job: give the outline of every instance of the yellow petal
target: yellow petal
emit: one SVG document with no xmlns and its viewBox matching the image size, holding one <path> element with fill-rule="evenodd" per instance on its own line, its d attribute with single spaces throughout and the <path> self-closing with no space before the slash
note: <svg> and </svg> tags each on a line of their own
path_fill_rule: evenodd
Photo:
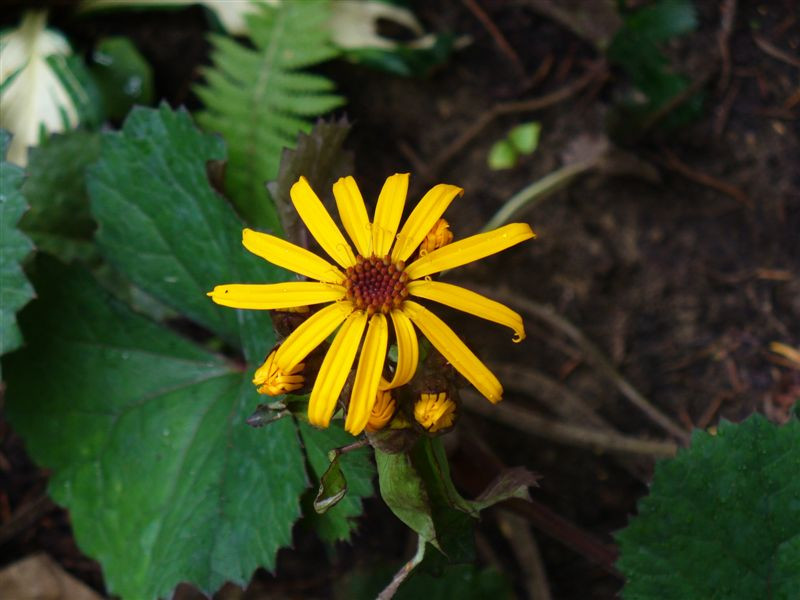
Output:
<svg viewBox="0 0 800 600">
<path fill-rule="evenodd" d="M 302 282 L 297 281 L 273 284 L 232 284 L 216 286 L 213 291 L 208 294 L 215 303 L 225 306 L 242 309 L 281 309 L 312 305 L 342 299 L 346 293 L 345 289 L 342 285 L 316 282 Z"/>
<path fill-rule="evenodd" d="M 392 251 L 392 258 L 395 262 L 399 260 L 406 260 L 420 244 L 456 196 L 464 194 L 462 188 L 446 184 L 438 184 L 425 194 L 409 216 L 397 237 L 397 240 Z"/>
<path fill-rule="evenodd" d="M 353 305 L 348 301 L 341 301 L 332 304 L 315 313 L 300 325 L 280 346 L 275 356 L 275 362 L 281 370 L 288 372 L 299 363 L 331 334 L 353 310 Z"/>
<path fill-rule="evenodd" d="M 311 187 L 306 178 L 301 176 L 297 182 L 291 187 L 290 195 L 295 208 L 313 236 L 324 250 L 340 265 L 345 268 L 355 264 L 355 257 L 349 245 L 343 235 L 318 197 Z"/>
<path fill-rule="evenodd" d="M 378 313 L 371 317 L 361 353 L 345 422 L 345 429 L 353 435 L 359 435 L 365 428 L 377 396 L 378 389 L 384 365 L 388 338 L 388 327 L 385 315 Z"/>
<path fill-rule="evenodd" d="M 524 326 L 520 315 L 504 305 L 465 288 L 450 284 L 432 281 L 419 280 L 410 282 L 407 286 L 408 292 L 412 295 L 441 303 L 451 307 L 500 324 L 511 328 L 515 333 L 514 342 L 519 342 L 525 338 Z"/>
<path fill-rule="evenodd" d="M 311 252 L 305 249 L 277 237 L 244 228 L 242 242 L 246 249 L 273 264 L 319 281 L 330 283 L 342 283 L 345 277 L 338 268 Z"/>
<path fill-rule="evenodd" d="M 338 398 L 352 367 L 367 320 L 365 311 L 354 311 L 345 321 L 335 338 L 323 361 L 309 400 L 308 415 L 310 423 L 318 427 L 327 427 L 334 412 Z"/>
<path fill-rule="evenodd" d="M 366 258 L 372 256 L 372 231 L 363 198 L 353 176 L 341 178 L 334 184 L 333 191 L 340 217 L 345 229 L 355 245 L 360 255 Z"/>
<path fill-rule="evenodd" d="M 451 329 L 433 313 L 417 303 L 412 301 L 405 301 L 402 309 L 439 352 L 481 393 L 494 404 L 502 399 L 502 386 L 492 372 L 474 355 Z"/>
<path fill-rule="evenodd" d="M 407 383 L 411 380 L 416 370 L 419 358 L 419 350 L 416 332 L 413 325 L 406 315 L 400 309 L 393 309 L 390 314 L 394 325 L 398 347 L 398 357 L 397 366 L 391 382 L 382 381 L 380 387 L 384 389 L 396 388 Z"/>
<path fill-rule="evenodd" d="M 415 279 L 473 262 L 506 249 L 535 236 L 529 225 L 521 223 L 513 223 L 486 233 L 477 234 L 442 247 L 421 257 L 409 265 L 405 271 L 411 279 Z"/>
<path fill-rule="evenodd" d="M 372 230 L 373 236 L 373 248 L 376 256 L 382 257 L 388 254 L 392 246 L 404 208 L 409 182 L 409 173 L 395 174 L 386 179 L 377 202 Z"/>
</svg>

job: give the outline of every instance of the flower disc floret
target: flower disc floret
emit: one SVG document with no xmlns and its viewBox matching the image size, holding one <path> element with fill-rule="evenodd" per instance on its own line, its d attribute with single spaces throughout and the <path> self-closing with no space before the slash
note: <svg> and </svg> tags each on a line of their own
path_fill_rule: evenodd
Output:
<svg viewBox="0 0 800 600">
<path fill-rule="evenodd" d="M 356 309 L 364 310 L 370 315 L 380 311 L 387 316 L 392 309 L 400 308 L 408 293 L 406 286 L 408 279 L 408 274 L 404 273 L 405 265 L 404 261 L 393 262 L 388 254 L 382 258 L 373 256 L 367 259 L 357 254 L 355 265 L 346 269 L 346 277 L 345 284 L 347 300 L 351 301 Z"/>
</svg>

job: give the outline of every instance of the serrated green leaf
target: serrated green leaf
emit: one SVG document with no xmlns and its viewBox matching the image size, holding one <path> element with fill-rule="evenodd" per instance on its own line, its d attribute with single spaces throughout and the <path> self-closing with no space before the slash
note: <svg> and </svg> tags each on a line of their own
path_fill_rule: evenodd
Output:
<svg viewBox="0 0 800 600">
<path fill-rule="evenodd" d="M 27 178 L 21 189 L 31 208 L 21 219 L 20 227 L 30 235 L 40 249 L 58 256 L 67 262 L 75 258 L 87 258 L 96 252 L 91 240 L 95 227 L 94 220 L 90 214 L 85 175 L 86 168 L 98 158 L 100 147 L 100 134 L 78 130 L 61 135 L 52 136 L 41 145 L 31 150 Z"/>
<path fill-rule="evenodd" d="M 355 520 L 362 512 L 362 499 L 371 496 L 373 492 L 372 479 L 375 473 L 368 447 L 341 454 L 338 459 L 347 487 L 346 495 L 335 505 L 323 514 L 309 513 L 306 517 L 323 540 L 330 542 L 349 539 L 355 526 Z M 311 470 L 318 482 L 331 464 L 327 454 L 330 450 L 353 443 L 353 437 L 335 426 L 324 430 L 317 429 L 299 420 L 299 429 Z"/>
<path fill-rule="evenodd" d="M 33 289 L 22 270 L 20 263 L 32 249 L 32 242 L 16 227 L 27 207 L 21 189 L 23 181 L 23 169 L 4 160 L 0 164 L 0 222 L 0 355 L 21 346 L 22 340 L 16 321 L 16 314 L 34 295 Z M 4 130 L 0 130 L 0 156 L 5 157 L 10 144 L 10 134 Z"/>
<path fill-rule="evenodd" d="M 618 566 L 628 579 L 623 595 L 626 599 L 679 598 L 683 600 L 770 598 L 788 600 L 795 598 L 800 585 L 800 423 L 794 420 L 781 427 L 772 424 L 758 414 L 739 424 L 722 423 L 715 437 L 704 432 L 694 433 L 692 447 L 657 465 L 650 494 L 640 502 L 638 516 L 617 536 L 622 550 Z"/>
<path fill-rule="evenodd" d="M 278 174 L 276 180 L 269 183 L 267 188 L 276 206 L 283 230 L 287 238 L 297 244 L 302 245 L 306 229 L 291 201 L 290 194 L 291 187 L 302 175 L 308 179 L 313 190 L 328 190 L 337 178 L 352 173 L 353 158 L 351 152 L 344 151 L 342 147 L 351 126 L 343 118 L 341 121 L 327 122 L 320 120 L 308 134 L 300 133 L 294 149 L 284 149 L 282 155 Z M 332 212 L 330 206 L 325 206 Z M 323 198 L 330 196 L 326 193 Z"/>
<path fill-rule="evenodd" d="M 124 37 L 110 37 L 99 40 L 92 54 L 91 73 L 99 89 L 106 116 L 113 119 L 122 119 L 135 104 L 146 105 L 153 103 L 154 89 L 152 69 L 130 40 Z"/>
<path fill-rule="evenodd" d="M 216 333 L 235 347 L 243 347 L 251 364 L 261 360 L 274 344 L 274 334 L 267 311 L 238 311 L 216 305 L 206 295 L 215 285 L 226 282 L 263 283 L 286 280 L 286 276 L 280 269 L 247 252 L 241 245 L 242 224 L 227 203 L 212 189 L 206 174 L 206 161 L 224 159 L 224 145 L 218 137 L 204 134 L 197 130 L 187 112 L 163 105 L 158 109 L 136 108 L 130 114 L 120 132 L 103 133 L 101 159 L 88 173 L 92 211 L 99 225 L 96 237 L 104 256 L 144 291 Z"/>
<path fill-rule="evenodd" d="M 36 262 L 35 280 L 40 297 L 20 315 L 28 347 L 3 359 L 9 374 L 6 399 L 8 415 L 36 461 L 53 470 L 50 491 L 56 501 L 69 509 L 76 540 L 85 552 L 101 561 L 110 593 L 134 600 L 167 596 L 180 581 L 189 581 L 210 593 L 228 579 L 244 584 L 257 567 L 274 568 L 276 551 L 291 541 L 291 525 L 299 515 L 298 498 L 306 487 L 303 461 L 291 419 L 270 424 L 268 431 L 253 429 L 244 423 L 258 398 L 247 376 L 157 324 L 135 314 L 100 289 L 84 271 L 49 259 Z"/>
<path fill-rule="evenodd" d="M 284 2 L 276 6 L 259 6 L 257 13 L 247 16 L 248 34 L 254 49 L 223 36 L 211 36 L 213 67 L 204 71 L 206 82 L 195 90 L 207 108 L 198 115 L 198 120 L 206 130 L 222 133 L 229 147 L 229 158 L 226 176 L 226 188 L 239 213 L 250 223 L 261 228 L 276 231 L 280 229 L 279 219 L 264 184 L 276 178 L 282 150 L 295 144 L 297 132 L 311 130 L 307 117 L 325 113 L 341 105 L 342 98 L 329 92 L 331 88 L 323 77 L 300 73 L 299 70 L 335 57 L 338 52 L 329 42 L 325 24 L 328 17 L 328 3 L 324 0 L 306 0 L 302 2 Z"/>
</svg>

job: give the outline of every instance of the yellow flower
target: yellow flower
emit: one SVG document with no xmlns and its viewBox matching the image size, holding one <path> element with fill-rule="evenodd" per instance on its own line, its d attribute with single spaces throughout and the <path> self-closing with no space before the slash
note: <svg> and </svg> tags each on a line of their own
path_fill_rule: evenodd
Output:
<svg viewBox="0 0 800 600">
<path fill-rule="evenodd" d="M 452 426 L 454 422 L 456 413 L 456 405 L 448 396 L 446 392 L 438 393 L 422 393 L 414 406 L 414 418 L 427 430 L 432 433 Z"/>
<path fill-rule="evenodd" d="M 361 350 L 344 427 L 355 436 L 366 428 L 379 389 L 391 389 L 406 384 L 413 376 L 419 359 L 416 327 L 473 386 L 492 402 L 501 401 L 502 384 L 445 323 L 411 297 L 438 302 L 509 327 L 515 332 L 515 342 L 525 338 L 521 316 L 503 305 L 459 286 L 430 280 L 432 274 L 473 262 L 534 237 L 528 224 L 510 224 L 490 232 L 478 234 L 440 247 L 406 264 L 431 231 L 454 198 L 464 193 L 459 186 L 437 184 L 421 199 L 398 232 L 408 189 L 409 174 L 395 174 L 386 180 L 378 199 L 373 220 L 369 219 L 361 193 L 352 177 L 341 178 L 332 188 L 341 221 L 355 248 L 355 252 L 303 176 L 291 187 L 290 195 L 295 208 L 317 242 L 336 264 L 280 238 L 248 229 L 243 230 L 243 244 L 248 250 L 274 264 L 314 280 L 259 285 L 233 284 L 216 286 L 209 294 L 217 304 L 242 309 L 282 309 L 330 302 L 303 322 L 279 347 L 273 359 L 279 370 L 288 374 L 330 335 L 339 329 L 321 365 L 309 401 L 309 422 L 327 428 L 360 346 Z M 397 340 L 398 360 L 391 382 L 382 378 L 388 346 L 390 320 Z"/>
</svg>

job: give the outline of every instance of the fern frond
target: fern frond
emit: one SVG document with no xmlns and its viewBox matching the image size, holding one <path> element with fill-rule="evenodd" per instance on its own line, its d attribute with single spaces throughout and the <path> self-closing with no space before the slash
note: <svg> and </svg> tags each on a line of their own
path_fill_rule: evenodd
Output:
<svg viewBox="0 0 800 600">
<path fill-rule="evenodd" d="M 294 146 L 299 132 L 311 130 L 310 118 L 324 114 L 341 105 L 344 99 L 333 93 L 334 83 L 322 76 L 301 70 L 335 57 L 338 51 L 330 44 L 326 27 L 328 15 L 328 0 L 284 1 L 277 6 L 259 5 L 259 12 L 248 17 L 249 36 L 254 48 L 247 47 L 226 36 L 211 36 L 213 66 L 204 71 L 205 82 L 195 90 L 205 105 L 205 110 L 196 116 L 204 129 L 222 134 L 228 146 L 228 162 L 226 172 L 226 188 L 231 199 L 245 220 L 259 227 L 276 231 L 280 229 L 277 213 L 264 184 L 276 178 L 283 148 Z"/>
</svg>

